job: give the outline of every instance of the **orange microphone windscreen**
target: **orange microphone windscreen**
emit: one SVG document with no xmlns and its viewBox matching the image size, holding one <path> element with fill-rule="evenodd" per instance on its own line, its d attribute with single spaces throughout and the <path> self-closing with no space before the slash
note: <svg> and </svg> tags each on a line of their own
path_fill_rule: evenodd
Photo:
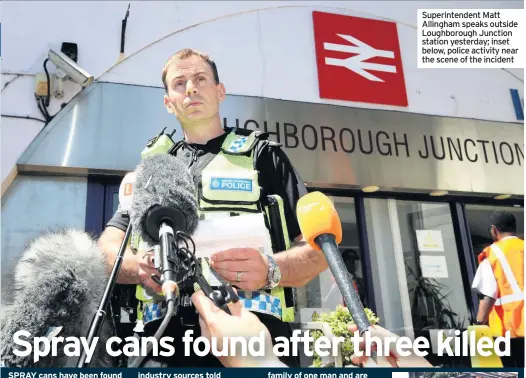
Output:
<svg viewBox="0 0 526 378">
<path fill-rule="evenodd" d="M 296 206 L 298 222 L 304 239 L 316 250 L 320 251 L 320 247 L 315 242 L 316 237 L 322 234 L 333 234 L 338 245 L 342 239 L 342 226 L 337 212 L 333 204 L 327 196 L 320 192 L 312 192 L 300 198 Z"/>
</svg>

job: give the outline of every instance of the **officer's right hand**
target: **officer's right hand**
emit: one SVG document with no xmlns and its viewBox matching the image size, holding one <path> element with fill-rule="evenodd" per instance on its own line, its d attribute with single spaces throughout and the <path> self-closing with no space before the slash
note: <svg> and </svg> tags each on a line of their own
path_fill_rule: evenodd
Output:
<svg viewBox="0 0 526 378">
<path fill-rule="evenodd" d="M 159 272 L 155 268 L 153 260 L 153 253 L 141 252 L 136 255 L 138 260 L 138 273 L 140 280 L 143 285 L 148 287 L 158 293 L 162 292 L 161 286 L 151 279 L 151 275 L 159 275 Z"/>
</svg>

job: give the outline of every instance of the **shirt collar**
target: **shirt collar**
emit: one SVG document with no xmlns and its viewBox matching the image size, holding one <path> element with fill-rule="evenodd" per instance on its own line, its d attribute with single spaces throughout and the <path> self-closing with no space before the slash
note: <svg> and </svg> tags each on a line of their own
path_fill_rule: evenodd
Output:
<svg viewBox="0 0 526 378">
<path fill-rule="evenodd" d="M 224 133 L 214 138 L 209 140 L 206 144 L 190 143 L 183 141 L 185 148 L 187 148 L 191 150 L 199 150 L 207 152 L 212 151 L 218 151 L 221 147 L 228 134 L 227 132 Z"/>
<path fill-rule="evenodd" d="M 500 241 L 513 238 L 519 238 L 516 236 L 509 236 L 505 237 L 501 239 L 500 240 Z"/>
</svg>

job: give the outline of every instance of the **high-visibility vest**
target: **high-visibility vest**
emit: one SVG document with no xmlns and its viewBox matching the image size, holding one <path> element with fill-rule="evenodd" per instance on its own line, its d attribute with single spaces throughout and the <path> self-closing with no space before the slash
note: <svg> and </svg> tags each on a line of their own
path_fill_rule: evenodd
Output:
<svg viewBox="0 0 526 378">
<path fill-rule="evenodd" d="M 261 203 L 258 173 L 255 169 L 254 159 L 255 147 L 260 139 L 267 138 L 261 133 L 244 130 L 227 130 L 228 134 L 222 145 L 221 150 L 207 165 L 202 171 L 196 194 L 199 205 L 199 212 L 201 216 L 211 213 L 223 212 L 246 213 L 262 213 L 266 218 L 270 233 L 270 220 L 269 207 Z M 285 322 L 294 322 L 293 294 L 291 290 L 277 287 L 271 290 L 248 291 L 236 290 L 244 306 L 253 311 L 265 313 L 276 317 Z M 142 285 L 136 285 L 136 297 L 139 301 L 137 318 L 144 323 L 146 323 L 162 318 L 166 312 L 166 305 L 162 294 L 155 293 Z M 180 147 L 181 143 L 175 145 L 163 135 L 157 140 L 151 140 L 141 155 L 144 157 L 168 152 L 173 153 Z M 273 201 L 279 204 L 279 226 L 285 249 L 290 248 L 290 241 L 284 215 L 282 199 L 274 194 Z M 226 179 L 237 181 L 247 185 L 243 190 L 214 190 Z M 148 250 L 152 246 L 147 246 L 133 230 L 130 245 L 134 251 Z M 204 262 L 202 268 L 205 276 L 209 266 Z"/>
<path fill-rule="evenodd" d="M 507 237 L 493 244 L 485 249 L 478 257 L 479 264 L 485 259 L 488 259 L 497 283 L 498 290 L 495 304 L 490 313 L 488 321 L 490 329 L 495 337 L 504 336 L 505 332 L 510 331 L 511 338 L 524 337 L 524 241 L 516 237 Z"/>
</svg>

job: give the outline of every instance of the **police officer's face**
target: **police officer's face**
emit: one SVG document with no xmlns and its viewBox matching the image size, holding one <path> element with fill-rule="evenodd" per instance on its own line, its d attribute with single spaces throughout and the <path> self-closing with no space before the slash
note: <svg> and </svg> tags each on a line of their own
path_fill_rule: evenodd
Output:
<svg viewBox="0 0 526 378">
<path fill-rule="evenodd" d="M 213 118 L 218 114 L 220 102 L 225 98 L 225 89 L 222 83 L 216 84 L 214 78 L 212 69 L 208 63 L 198 56 L 192 56 L 183 60 L 176 61 L 167 69 L 166 82 L 168 87 L 168 91 L 164 99 L 165 105 L 170 113 L 174 113 L 182 124 L 188 124 L 194 121 L 199 121 Z"/>
</svg>

